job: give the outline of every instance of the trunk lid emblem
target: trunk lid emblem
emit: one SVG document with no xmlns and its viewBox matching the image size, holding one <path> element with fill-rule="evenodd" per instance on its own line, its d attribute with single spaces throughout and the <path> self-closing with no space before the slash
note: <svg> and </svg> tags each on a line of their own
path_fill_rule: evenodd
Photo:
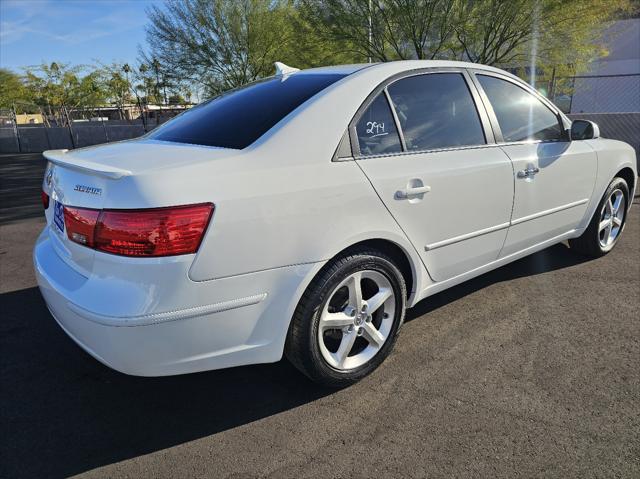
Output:
<svg viewBox="0 0 640 479">
<path fill-rule="evenodd" d="M 100 188 L 88 186 L 86 185 L 76 184 L 74 190 L 79 192 L 91 194 L 100 196 L 102 193 L 102 189 Z"/>
</svg>

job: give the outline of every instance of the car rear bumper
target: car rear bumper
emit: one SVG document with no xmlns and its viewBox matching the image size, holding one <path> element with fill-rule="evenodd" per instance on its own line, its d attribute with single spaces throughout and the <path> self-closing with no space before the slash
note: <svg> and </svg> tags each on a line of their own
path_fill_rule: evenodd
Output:
<svg viewBox="0 0 640 479">
<path fill-rule="evenodd" d="M 128 274 L 134 268 L 120 268 L 132 280 L 128 286 L 126 279 L 94 274 L 85 277 L 60 258 L 46 229 L 36 243 L 33 256 L 37 279 L 41 292 L 52 315 L 68 335 L 92 356 L 112 368 L 127 374 L 143 376 L 157 376 L 178 374 L 250 364 L 276 361 L 281 358 L 289 320 L 309 277 L 320 267 L 319 263 L 281 268 L 204 282 L 193 282 L 188 277 L 189 258 L 166 265 L 164 274 L 158 276 L 158 269 L 153 269 L 156 276 L 141 285 L 139 272 L 146 267 L 143 262 L 135 261 L 135 273 Z M 173 295 L 168 294 L 167 285 L 171 285 Z"/>
</svg>

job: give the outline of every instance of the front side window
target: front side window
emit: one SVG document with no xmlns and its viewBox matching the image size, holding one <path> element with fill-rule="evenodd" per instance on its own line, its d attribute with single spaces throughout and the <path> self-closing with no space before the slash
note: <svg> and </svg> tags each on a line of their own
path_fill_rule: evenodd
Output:
<svg viewBox="0 0 640 479">
<path fill-rule="evenodd" d="M 397 114 L 408 152 L 416 149 L 416 151 L 477 145 L 481 145 L 486 143 L 482 125 L 472 96 L 461 73 L 435 73 L 412 76 L 396 81 L 387 88 Z"/>
<path fill-rule="evenodd" d="M 344 74 L 297 73 L 286 77 L 271 77 L 221 95 L 182 114 L 162 126 L 150 134 L 151 139 L 182 143 L 240 149 L 247 147 L 270 129 L 288 114 L 314 95 L 345 76 Z"/>
<path fill-rule="evenodd" d="M 400 139 L 389 104 L 384 93 L 380 93 L 374 101 L 369 105 L 360 118 L 356 126 L 356 131 L 361 155 L 377 155 L 401 152 L 402 150 Z"/>
<path fill-rule="evenodd" d="M 563 131 L 556 114 L 533 95 L 522 88 L 508 81 L 488 75 L 476 75 L 493 108 L 505 142 L 512 142 L 530 140 L 540 140 L 545 141 L 564 139 Z"/>
</svg>

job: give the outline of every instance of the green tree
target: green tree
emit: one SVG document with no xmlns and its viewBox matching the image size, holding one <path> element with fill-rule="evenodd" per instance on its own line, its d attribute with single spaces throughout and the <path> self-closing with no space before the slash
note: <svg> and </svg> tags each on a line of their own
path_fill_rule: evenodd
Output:
<svg viewBox="0 0 640 479">
<path fill-rule="evenodd" d="M 14 72 L 4 68 L 0 68 L 0 108 L 11 108 L 15 105 L 20 105 L 31 100 L 28 90 L 24 86 L 22 77 Z"/>
<path fill-rule="evenodd" d="M 301 0 L 301 13 L 313 27 L 319 37 L 333 40 L 333 45 L 348 49 L 361 60 L 385 61 L 401 59 L 432 59 L 442 57 L 454 33 L 453 21 L 455 1 L 449 0 Z"/>
<path fill-rule="evenodd" d="M 579 65 L 600 54 L 605 54 L 598 41 L 606 22 L 632 6 L 630 0 L 582 0 L 578 3 L 564 0 L 464 0 L 457 3 L 456 12 L 455 32 L 457 43 L 451 50 L 455 57 L 479 63 L 503 66 L 523 64 L 534 56 L 538 65 Z"/>
<path fill-rule="evenodd" d="M 595 58 L 608 56 L 608 52 L 601 41 L 603 32 L 612 20 L 624 17 L 640 10 L 640 3 L 627 0 L 589 0 L 573 3 L 556 0 L 556 14 L 546 18 L 537 41 L 536 81 L 541 84 L 549 82 L 548 94 L 569 93 L 573 87 L 573 80 L 566 78 L 586 71 L 590 62 Z M 533 39 L 525 45 L 521 57 L 530 58 Z"/>
<path fill-rule="evenodd" d="M 36 67 L 31 67 L 26 70 L 25 81 L 25 86 L 34 102 L 43 108 L 49 116 L 55 118 L 64 123 L 67 111 L 75 109 L 87 109 L 94 108 L 107 104 L 107 92 L 100 71 L 93 70 L 84 76 L 80 74 L 87 69 L 84 65 L 72 66 L 68 64 L 53 62 L 49 64 L 43 64 Z"/>
<path fill-rule="evenodd" d="M 120 118 L 124 119 L 124 106 L 134 101 L 129 74 L 131 70 L 128 64 L 113 63 L 109 65 L 103 65 L 99 72 L 104 88 L 106 99 L 109 104 L 117 107 L 119 112 Z"/>
<path fill-rule="evenodd" d="M 183 96 L 178 93 L 177 93 L 168 97 L 168 104 L 173 105 L 179 105 L 184 104 L 187 102 Z"/>
<path fill-rule="evenodd" d="M 332 44 L 356 53 L 360 58 L 369 58 L 375 61 L 386 61 L 398 59 L 456 59 L 506 67 L 523 67 L 529 64 L 538 64 L 540 71 L 551 71 L 551 65 L 577 72 L 591 59 L 604 53 L 599 41 L 602 31 L 608 21 L 629 13 L 633 8 L 634 0 L 582 0 L 578 1 L 558 0 L 301 0 L 301 11 L 319 37 L 337 40 Z"/>
<path fill-rule="evenodd" d="M 164 6 L 152 6 L 149 12 L 150 24 L 147 29 L 147 39 L 149 47 L 149 56 L 144 56 L 146 63 L 153 64 L 153 59 L 157 60 L 161 76 L 169 80 L 186 80 L 200 84 L 211 94 L 239 86 L 268 75 L 272 74 L 274 61 L 290 61 L 296 57 L 290 53 L 293 48 L 295 7 L 292 2 L 281 0 L 166 0 Z"/>
</svg>

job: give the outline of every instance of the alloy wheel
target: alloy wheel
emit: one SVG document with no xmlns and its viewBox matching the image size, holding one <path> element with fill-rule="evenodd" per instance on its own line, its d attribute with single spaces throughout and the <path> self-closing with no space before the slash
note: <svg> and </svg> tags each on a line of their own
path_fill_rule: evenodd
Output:
<svg viewBox="0 0 640 479">
<path fill-rule="evenodd" d="M 620 233 L 623 224 L 626 202 L 623 191 L 619 189 L 615 189 L 602 207 L 598 231 L 600 245 L 602 249 L 610 249 L 617 239 Z"/>
<path fill-rule="evenodd" d="M 395 313 L 396 298 L 391 283 L 387 277 L 379 272 L 371 270 L 354 272 L 346 278 L 331 292 L 319 319 L 318 341 L 321 353 L 325 361 L 333 368 L 344 371 L 360 367 L 372 359 L 380 350 L 387 340 L 392 329 Z"/>
</svg>

